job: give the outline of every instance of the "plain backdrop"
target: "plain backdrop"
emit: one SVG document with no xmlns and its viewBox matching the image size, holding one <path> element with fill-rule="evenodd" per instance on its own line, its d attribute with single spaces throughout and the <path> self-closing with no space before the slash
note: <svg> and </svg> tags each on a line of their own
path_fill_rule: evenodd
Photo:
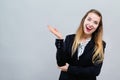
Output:
<svg viewBox="0 0 120 80">
<path fill-rule="evenodd" d="M 65 39 L 66 34 L 71 34 L 75 33 L 75 32 L 78 27 L 81 20 L 81 19 L 87 11 L 91 9 L 95 9 L 99 10 L 102 14 L 103 15 L 104 33 L 103 39 L 105 40 L 107 44 L 105 52 L 105 57 L 103 67 L 102 67 L 100 75 L 98 76 L 98 80 L 119 80 L 120 78 L 120 50 L 119 52 L 120 46 L 120 19 L 120 0 L 67 0 L 0 0 L 0 80 L 58 80 L 60 71 L 57 67 L 56 62 L 56 56 L 55 58 L 56 50 L 55 45 L 54 45 L 56 37 L 47 29 L 47 25 L 52 25 L 50 26 L 56 27 L 63 35 Z"/>
</svg>

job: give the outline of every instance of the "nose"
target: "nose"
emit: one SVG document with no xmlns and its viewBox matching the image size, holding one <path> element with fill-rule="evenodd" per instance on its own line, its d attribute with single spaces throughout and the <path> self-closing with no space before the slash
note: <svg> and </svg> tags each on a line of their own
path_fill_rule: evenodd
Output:
<svg viewBox="0 0 120 80">
<path fill-rule="evenodd" d="M 92 21 L 90 22 L 89 23 L 90 27 L 94 27 L 92 26 L 94 25 Z"/>
</svg>

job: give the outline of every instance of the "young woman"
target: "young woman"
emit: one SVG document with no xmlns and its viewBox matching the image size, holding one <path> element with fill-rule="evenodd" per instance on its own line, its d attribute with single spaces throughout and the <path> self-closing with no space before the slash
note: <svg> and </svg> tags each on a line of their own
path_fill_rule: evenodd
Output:
<svg viewBox="0 0 120 80">
<path fill-rule="evenodd" d="M 57 64 L 60 70 L 61 70 L 61 74 L 60 75 L 59 80 L 96 80 L 96 76 L 98 76 L 101 70 L 102 65 L 103 63 L 104 55 L 104 51 L 106 44 L 102 39 L 103 33 L 103 29 L 102 16 L 100 12 L 94 9 L 92 9 L 86 13 L 84 17 L 83 17 L 79 27 L 78 28 L 76 32 L 76 34 L 67 35 L 64 41 L 60 32 L 56 29 L 50 26 L 48 26 L 48 28 L 57 38 L 55 43 L 57 50 L 56 54 Z"/>
</svg>

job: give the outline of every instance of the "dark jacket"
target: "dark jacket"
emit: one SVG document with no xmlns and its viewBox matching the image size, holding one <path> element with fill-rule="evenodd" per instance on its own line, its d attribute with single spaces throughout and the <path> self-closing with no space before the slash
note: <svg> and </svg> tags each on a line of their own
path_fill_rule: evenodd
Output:
<svg viewBox="0 0 120 80">
<path fill-rule="evenodd" d="M 75 35 L 73 34 L 71 35 L 67 35 L 65 39 L 65 41 L 61 39 L 60 41 L 60 39 L 56 39 L 56 40 L 55 44 L 57 49 L 56 56 L 58 66 L 64 66 L 66 62 L 67 64 L 68 62 L 69 66 L 67 72 L 65 72 L 61 71 L 60 75 L 59 80 L 96 80 L 96 76 L 98 76 L 101 70 L 101 69 L 103 62 L 98 64 L 99 63 L 93 64 L 92 61 L 92 57 L 94 53 L 94 49 L 95 45 L 93 37 L 90 41 L 89 41 L 85 48 L 83 53 L 79 58 L 79 59 L 77 58 L 78 50 L 76 50 L 75 54 L 71 57 L 72 44 L 73 44 L 74 39 Z M 103 40 L 103 47 L 104 49 L 106 44 Z"/>
</svg>

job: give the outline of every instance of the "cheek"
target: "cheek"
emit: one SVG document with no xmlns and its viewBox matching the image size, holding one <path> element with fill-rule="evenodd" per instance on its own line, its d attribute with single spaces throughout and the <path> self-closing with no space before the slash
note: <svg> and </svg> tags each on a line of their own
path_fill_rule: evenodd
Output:
<svg viewBox="0 0 120 80">
<path fill-rule="evenodd" d="M 96 31 L 98 27 L 94 27 L 93 32 L 95 32 Z"/>
<path fill-rule="evenodd" d="M 94 25 L 94 26 L 95 31 L 98 27 L 98 25 Z"/>
<path fill-rule="evenodd" d="M 89 23 L 86 19 L 84 22 L 84 25 Z"/>
<path fill-rule="evenodd" d="M 93 33 L 97 30 L 95 29 L 93 29 L 92 32 Z"/>
</svg>

